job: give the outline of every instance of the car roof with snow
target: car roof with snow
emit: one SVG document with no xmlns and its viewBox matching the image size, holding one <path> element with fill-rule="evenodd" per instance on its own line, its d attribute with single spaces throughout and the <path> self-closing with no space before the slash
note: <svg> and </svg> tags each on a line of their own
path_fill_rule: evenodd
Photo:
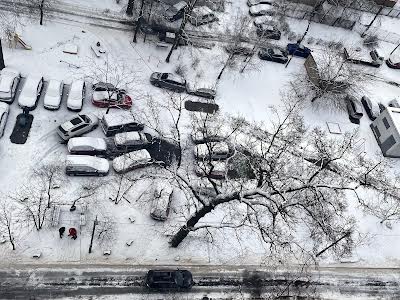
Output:
<svg viewBox="0 0 400 300">
<path fill-rule="evenodd" d="M 106 150 L 107 146 L 105 141 L 103 138 L 87 137 L 75 137 L 68 140 L 68 149 L 78 148 L 85 147 L 89 146 L 99 150 Z"/>
<path fill-rule="evenodd" d="M 130 166 L 135 164 L 139 161 L 150 161 L 151 157 L 148 151 L 144 149 L 140 149 L 142 150 L 131 151 L 133 152 L 126 153 L 113 159 L 113 168 L 118 172 L 130 167 Z"/>
<path fill-rule="evenodd" d="M 250 7 L 250 11 L 253 13 L 259 13 L 257 12 L 272 10 L 272 9 L 271 5 L 267 4 L 258 4 Z"/>
<path fill-rule="evenodd" d="M 225 161 L 216 161 L 212 163 L 213 171 L 214 172 L 225 172 L 227 169 L 227 162 Z M 207 162 L 202 161 L 198 161 L 197 164 L 197 168 L 201 170 L 203 172 L 204 169 L 207 172 L 209 172 L 211 168 L 211 165 Z"/>
<path fill-rule="evenodd" d="M 139 141 L 142 139 L 142 135 L 138 132 L 136 131 L 132 131 L 130 132 L 126 132 L 118 133 L 114 136 L 115 144 L 120 145 L 121 145 L 125 144 L 131 141 Z"/>
<path fill-rule="evenodd" d="M 178 75 L 170 73 L 165 73 L 163 74 L 167 74 L 167 78 L 170 80 L 172 80 L 179 83 L 184 84 L 185 84 L 186 80 L 182 77 Z"/>
<path fill-rule="evenodd" d="M 107 160 L 106 159 L 93 156 L 85 155 L 68 155 L 66 160 L 66 164 L 69 165 L 89 166 L 93 166 L 97 169 L 106 172 L 108 172 L 109 168 L 109 164 Z"/>
<path fill-rule="evenodd" d="M 211 142 L 209 143 L 196 145 L 196 151 L 198 155 L 204 156 L 209 154 L 209 149 L 214 153 L 229 152 L 229 145 L 225 142 Z"/>
<path fill-rule="evenodd" d="M 80 101 L 81 94 L 83 89 L 84 81 L 82 80 L 76 80 L 72 82 L 69 93 L 69 100 L 71 96 L 72 97 L 78 97 Z"/>
<path fill-rule="evenodd" d="M 22 89 L 22 94 L 27 93 L 36 92 L 38 86 L 40 81 L 42 80 L 42 77 L 38 76 L 28 76 L 25 81 L 24 85 Z"/>
<path fill-rule="evenodd" d="M 123 111 L 117 111 L 119 112 L 104 114 L 102 120 L 109 126 L 115 126 L 129 124 L 137 121 L 134 118 L 131 113 Z"/>
</svg>

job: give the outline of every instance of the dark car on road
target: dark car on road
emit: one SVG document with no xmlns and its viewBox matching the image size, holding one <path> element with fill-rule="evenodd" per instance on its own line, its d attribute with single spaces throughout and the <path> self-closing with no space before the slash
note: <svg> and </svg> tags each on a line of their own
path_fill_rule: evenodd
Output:
<svg viewBox="0 0 400 300">
<path fill-rule="evenodd" d="M 287 46 L 287 50 L 290 55 L 306 58 L 311 54 L 311 49 L 308 48 L 302 45 L 295 43 L 289 43 Z"/>
<path fill-rule="evenodd" d="M 259 37 L 269 39 L 280 40 L 281 36 L 281 32 L 275 27 L 271 25 L 267 24 L 261 24 L 261 25 L 257 27 L 256 32 Z"/>
<path fill-rule="evenodd" d="M 182 77 L 178 75 L 167 73 L 153 72 L 150 78 L 150 83 L 155 86 L 160 88 L 169 89 L 176 92 L 182 92 L 186 91 L 186 80 Z"/>
<path fill-rule="evenodd" d="M 258 53 L 259 58 L 263 60 L 271 61 L 284 64 L 288 61 L 288 58 L 286 53 L 278 48 L 261 48 L 259 52 Z"/>
<path fill-rule="evenodd" d="M 361 100 L 361 101 L 368 116 L 372 121 L 376 119 L 379 115 L 380 114 L 380 110 L 378 104 L 372 101 L 369 97 L 365 96 L 363 96 Z"/>
<path fill-rule="evenodd" d="M 153 289 L 190 289 L 193 285 L 193 280 L 191 272 L 184 270 L 149 270 L 146 276 L 146 286 Z"/>
</svg>

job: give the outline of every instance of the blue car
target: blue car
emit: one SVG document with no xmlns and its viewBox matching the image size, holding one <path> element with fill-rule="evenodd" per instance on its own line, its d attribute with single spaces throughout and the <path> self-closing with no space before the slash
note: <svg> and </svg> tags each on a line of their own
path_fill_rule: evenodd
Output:
<svg viewBox="0 0 400 300">
<path fill-rule="evenodd" d="M 287 50 L 290 55 L 297 56 L 301 57 L 306 58 L 310 55 L 311 51 L 310 49 L 302 45 L 300 45 L 296 43 L 289 43 L 287 46 Z"/>
</svg>

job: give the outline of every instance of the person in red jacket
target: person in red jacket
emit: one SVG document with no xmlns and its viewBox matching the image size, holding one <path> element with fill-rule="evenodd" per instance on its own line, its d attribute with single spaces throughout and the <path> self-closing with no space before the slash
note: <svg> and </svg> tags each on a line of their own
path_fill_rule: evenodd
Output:
<svg viewBox="0 0 400 300">
<path fill-rule="evenodd" d="M 74 228 L 70 228 L 69 231 L 69 235 L 67 236 L 71 236 L 71 238 L 75 240 L 77 237 L 77 230 Z"/>
</svg>

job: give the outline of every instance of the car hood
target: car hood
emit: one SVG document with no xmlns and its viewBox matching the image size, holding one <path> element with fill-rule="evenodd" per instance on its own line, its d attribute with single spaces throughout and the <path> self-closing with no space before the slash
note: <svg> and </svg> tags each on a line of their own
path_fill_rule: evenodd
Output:
<svg viewBox="0 0 400 300">
<path fill-rule="evenodd" d="M 18 103 L 22 106 L 33 106 L 35 104 L 37 95 L 33 95 L 21 94 L 18 99 Z"/>
</svg>

